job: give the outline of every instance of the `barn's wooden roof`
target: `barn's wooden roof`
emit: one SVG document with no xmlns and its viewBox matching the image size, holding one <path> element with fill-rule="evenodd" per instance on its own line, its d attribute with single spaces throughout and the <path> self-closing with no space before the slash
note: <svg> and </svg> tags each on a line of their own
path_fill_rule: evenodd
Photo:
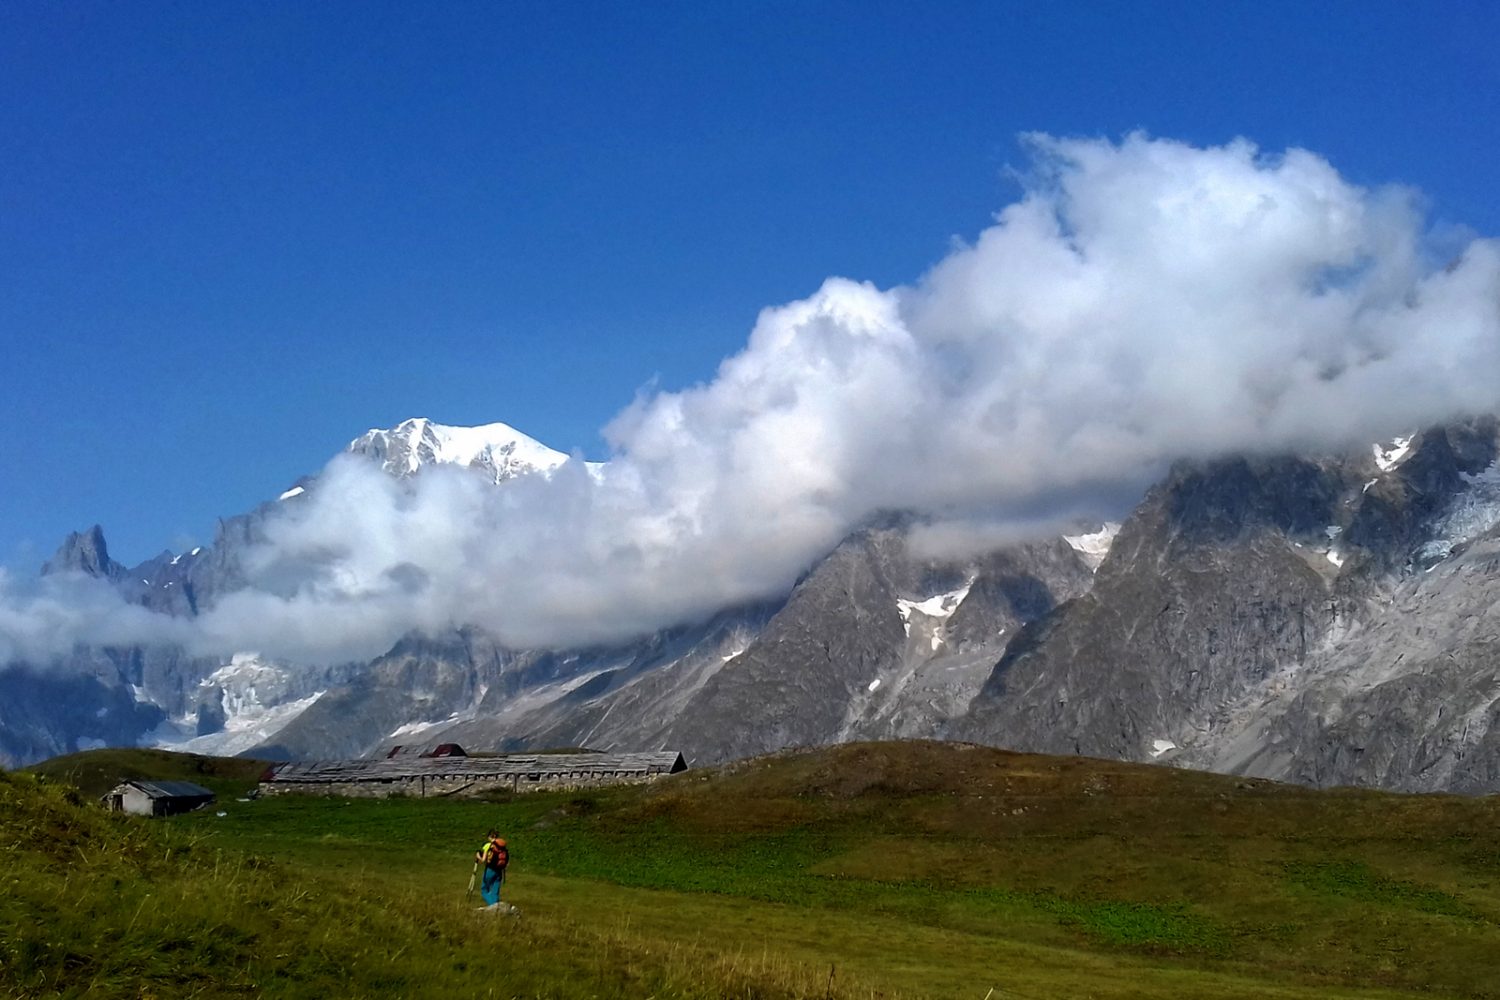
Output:
<svg viewBox="0 0 1500 1000">
<path fill-rule="evenodd" d="M 573 775 L 642 775 L 674 773 L 687 768 L 682 754 L 676 750 L 632 753 L 511 754 L 488 757 L 399 757 L 355 760 L 295 762 L 273 765 L 261 780 L 280 783 L 380 782 L 420 777 L 459 778 L 547 777 Z"/>
</svg>

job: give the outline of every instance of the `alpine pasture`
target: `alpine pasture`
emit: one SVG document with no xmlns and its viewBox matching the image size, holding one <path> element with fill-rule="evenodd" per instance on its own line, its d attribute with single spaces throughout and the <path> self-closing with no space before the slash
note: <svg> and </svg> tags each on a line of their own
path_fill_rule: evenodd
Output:
<svg viewBox="0 0 1500 1000">
<path fill-rule="evenodd" d="M 253 766 L 144 752 L 97 751 L 0 777 L 0 996 L 177 997 L 234 995 L 549 998 L 1151 998 L 1500 997 L 1500 800 L 1304 788 L 1151 766 L 1020 754 L 966 745 L 904 741 L 786 752 L 709 770 L 690 770 L 649 786 L 518 795 L 486 801 L 277 796 L 247 801 Z M 93 800 L 95 785 L 124 776 L 134 760 L 158 777 L 210 778 L 221 799 L 209 809 L 163 821 L 108 815 Z M 466 890 L 475 848 L 494 825 L 513 850 L 505 897 L 522 915 L 483 914 Z"/>
</svg>

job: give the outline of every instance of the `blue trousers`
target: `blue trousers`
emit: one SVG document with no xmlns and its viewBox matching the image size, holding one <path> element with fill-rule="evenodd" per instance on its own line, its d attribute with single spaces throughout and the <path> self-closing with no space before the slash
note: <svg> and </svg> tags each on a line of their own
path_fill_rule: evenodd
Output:
<svg viewBox="0 0 1500 1000">
<path fill-rule="evenodd" d="M 493 905 L 499 902 L 501 889 L 504 879 L 504 872 L 485 868 L 483 874 L 481 886 L 481 895 L 487 905 Z"/>
</svg>

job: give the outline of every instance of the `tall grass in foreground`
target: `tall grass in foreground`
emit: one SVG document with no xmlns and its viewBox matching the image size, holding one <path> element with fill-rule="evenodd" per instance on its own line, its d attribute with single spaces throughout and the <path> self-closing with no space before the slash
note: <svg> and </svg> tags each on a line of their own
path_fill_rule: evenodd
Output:
<svg viewBox="0 0 1500 1000">
<path fill-rule="evenodd" d="M 768 954 L 718 954 L 679 943 L 662 946 L 621 928 L 566 919 L 515 919 L 480 912 L 454 892 L 441 896 L 355 876 L 324 878 L 255 855 L 226 851 L 184 827 L 104 814 L 65 789 L 28 776 L 0 773 L 0 993 L 9 997 L 202 997 L 265 995 L 285 997 L 542 997 L 779 998 L 873 996 L 868 986 L 850 993 L 824 969 L 813 970 Z"/>
</svg>

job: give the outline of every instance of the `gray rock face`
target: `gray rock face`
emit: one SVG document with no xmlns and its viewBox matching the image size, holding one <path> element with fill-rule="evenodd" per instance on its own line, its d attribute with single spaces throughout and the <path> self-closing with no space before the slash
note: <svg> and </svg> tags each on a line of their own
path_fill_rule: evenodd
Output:
<svg viewBox="0 0 1500 1000">
<path fill-rule="evenodd" d="M 1277 683 L 1249 691 L 1227 720 L 1224 733 L 1185 760 L 1197 766 L 1277 777 L 1315 785 L 1355 784 L 1418 791 L 1490 792 L 1500 788 L 1500 617 L 1500 539 L 1492 528 L 1447 560 L 1384 582 L 1389 586 L 1341 594 L 1322 642 L 1306 656 L 1284 665 Z"/>
<path fill-rule="evenodd" d="M 0 759 L 13 765 L 96 745 L 133 745 L 158 729 L 167 719 L 197 716 L 196 730 L 210 733 L 223 726 L 222 709 L 204 699 L 203 683 L 223 662 L 216 657 L 194 657 L 168 645 L 77 649 L 46 663 L 0 664 L 0 702 L 11 706 L 0 712 Z M 44 575 L 74 572 L 105 580 L 127 601 L 164 615 L 192 617 L 244 583 L 241 561 L 246 547 L 263 537 L 263 525 L 275 506 L 266 504 L 249 513 L 221 521 L 214 545 L 179 554 L 166 552 L 131 568 L 111 559 L 104 533 L 97 525 L 84 532 L 72 533 L 42 569 Z"/>
<path fill-rule="evenodd" d="M 449 742 L 511 750 L 562 746 L 619 747 L 663 746 L 663 730 L 704 675 L 722 666 L 724 649 L 749 640 L 744 637 L 760 628 L 769 612 L 759 606 L 723 613 L 705 624 L 666 631 L 620 647 L 563 651 L 509 651 L 478 630 L 467 629 L 436 637 L 410 636 L 343 685 L 330 691 L 258 751 L 289 756 L 361 756 L 395 744 Z"/>
<path fill-rule="evenodd" d="M 1089 593 L 1052 612 L 1014 638 L 954 734 L 1000 745 L 1128 759 L 1145 759 L 1158 738 L 1181 743 L 1184 730 L 1210 718 L 1225 699 L 1271 675 L 1279 663 L 1305 655 L 1327 625 L 1328 580 L 1297 546 L 1315 545 L 1332 518 L 1342 495 L 1338 477 L 1311 461 L 1254 462 L 1237 460 L 1204 470 L 1182 469 L 1151 493 L 1122 528 Z"/>
<path fill-rule="evenodd" d="M 163 614 L 190 617 L 209 607 L 221 595 L 243 587 L 246 581 L 241 564 L 245 548 L 264 538 L 263 524 L 275 507 L 267 503 L 247 514 L 221 520 L 213 545 L 178 554 L 164 552 L 131 568 L 115 562 L 109 555 L 104 533 L 97 524 L 86 532 L 71 533 L 54 556 L 43 565 L 42 575 L 76 571 L 112 582 L 126 600 Z"/>
<path fill-rule="evenodd" d="M 697 760 L 716 760 L 746 756 L 786 745 L 829 742 L 843 729 L 850 709 L 874 680 L 897 670 L 905 637 L 897 604 L 899 567 L 893 564 L 898 543 L 889 532 L 864 532 L 840 546 L 794 589 L 786 606 L 748 646 L 705 682 L 667 733 L 669 742 L 690 749 Z"/>
<path fill-rule="evenodd" d="M 486 637 L 471 631 L 435 638 L 412 636 L 402 640 L 389 652 L 361 669 L 348 682 L 330 690 L 259 748 L 259 753 L 291 759 L 359 757 L 385 743 L 426 742 L 394 732 L 416 721 L 449 719 L 459 706 L 476 704 L 482 695 L 487 678 L 502 676 L 511 665 L 507 653 Z"/>
<path fill-rule="evenodd" d="M 0 674 L 0 761 L 0 766 L 12 767 L 90 747 L 135 745 L 140 733 L 153 729 L 164 717 L 158 707 L 136 701 L 129 686 L 119 683 L 119 665 L 103 652 L 81 652 L 62 670 L 50 665 L 43 670 L 14 665 Z"/>
<path fill-rule="evenodd" d="M 67 572 L 81 572 L 90 576 L 117 581 L 126 572 L 125 568 L 110 558 L 101 526 L 95 525 L 86 531 L 71 533 L 53 556 L 43 566 L 41 572 L 45 575 Z"/>
<path fill-rule="evenodd" d="M 1429 430 L 1412 443 L 1409 456 L 1389 474 L 1369 478 L 1347 527 L 1346 540 L 1376 564 L 1366 569 L 1402 573 L 1421 563 L 1445 556 L 1448 551 L 1432 547 L 1448 529 L 1446 518 L 1451 510 L 1476 502 L 1475 479 L 1493 466 L 1497 456 L 1496 423 L 1492 417 L 1474 422 Z M 1364 464 L 1365 472 L 1379 472 Z"/>
<path fill-rule="evenodd" d="M 781 606 L 776 602 L 726 610 L 703 623 L 667 630 L 622 647 L 545 654 L 534 662 L 527 673 L 514 675 L 523 683 L 513 690 L 490 688 L 475 719 L 449 730 L 454 739 L 513 750 L 552 746 L 584 746 L 623 749 L 629 747 L 660 749 L 668 747 L 668 727 L 679 717 L 694 693 L 759 634 Z"/>
<path fill-rule="evenodd" d="M 1243 457 L 1179 466 L 1152 489 L 1120 528 L 1101 564 L 1060 538 L 949 562 L 920 558 L 909 545 L 910 518 L 894 516 L 855 532 L 814 565 L 788 595 L 609 648 L 513 651 L 476 628 L 405 639 L 373 662 L 321 669 L 196 659 L 170 649 L 82 650 L 45 670 L 13 665 L 0 675 L 0 753 L 14 763 L 101 742 L 130 743 L 166 721 L 207 743 L 294 757 L 357 756 L 395 743 L 452 741 L 487 748 L 680 749 L 700 765 L 799 744 L 901 737 L 951 737 L 1024 749 L 1160 762 L 1304 782 L 1472 792 L 1500 790 L 1500 441 L 1493 419 L 1429 430 L 1396 447 L 1340 456 Z M 261 538 L 276 503 L 223 522 L 213 545 L 127 569 L 112 561 L 99 528 L 70 536 L 46 569 L 105 578 L 130 600 L 165 614 L 193 616 L 245 583 L 244 553 Z M 433 456 L 372 455 L 398 464 L 480 454 L 471 440 L 433 437 Z M 425 441 L 412 425 L 400 441 Z"/>
<path fill-rule="evenodd" d="M 666 734 L 671 745 L 691 749 L 700 762 L 730 759 L 798 744 L 818 744 L 853 739 L 930 736 L 968 705 L 1008 633 L 1087 588 L 1091 574 L 1081 557 L 1061 541 L 1015 549 L 968 565 L 914 561 L 901 529 L 871 529 L 854 534 L 811 572 L 752 644 L 707 680 Z"/>
<path fill-rule="evenodd" d="M 1079 554 L 1060 540 L 954 564 L 918 561 L 910 556 L 903 527 L 859 531 L 817 565 L 786 600 L 723 612 L 708 622 L 663 632 L 620 647 L 565 651 L 508 651 L 475 630 L 439 638 L 412 637 L 359 673 L 358 681 L 328 693 L 259 751 L 294 756 L 361 755 L 400 742 L 450 742 L 510 749 L 573 745 L 606 749 L 672 746 L 703 763 L 798 743 L 937 733 L 977 692 L 1010 631 L 1087 589 L 1092 574 Z"/>
<path fill-rule="evenodd" d="M 1500 788 L 1500 738 L 1493 733 L 1500 697 L 1496 661 L 1500 557 L 1493 421 L 1481 421 L 1422 434 L 1404 463 L 1384 472 L 1367 459 L 1233 461 L 1179 471 L 1150 494 L 1122 529 L 1089 594 L 1058 609 L 1013 641 L 955 734 L 1000 745 L 1140 760 L 1158 756 L 1174 763 L 1321 785 L 1364 784 L 1398 789 L 1476 791 Z"/>
</svg>

